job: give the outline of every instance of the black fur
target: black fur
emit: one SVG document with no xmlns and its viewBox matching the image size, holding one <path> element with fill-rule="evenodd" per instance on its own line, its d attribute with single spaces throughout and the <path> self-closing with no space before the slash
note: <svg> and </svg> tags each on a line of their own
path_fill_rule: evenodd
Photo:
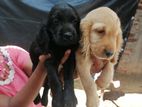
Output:
<svg viewBox="0 0 142 107">
<path fill-rule="evenodd" d="M 54 6 L 49 13 L 48 18 L 47 24 L 42 26 L 39 33 L 36 38 L 36 39 L 32 44 L 30 48 L 30 53 L 31 59 L 33 63 L 33 70 L 34 70 L 38 63 L 39 59 L 39 55 L 44 54 L 50 53 L 52 57 L 51 58 L 46 60 L 45 65 L 47 68 L 48 75 L 48 79 L 45 83 L 44 86 L 45 88 L 43 94 L 42 101 L 41 99 L 42 104 L 46 106 L 48 101 L 47 102 L 47 97 L 48 89 L 51 88 L 52 93 L 53 97 L 52 102 L 52 107 L 76 107 L 77 101 L 74 91 L 73 76 L 75 65 L 75 52 L 77 49 L 79 45 L 80 35 L 79 26 L 80 22 L 80 18 L 78 14 L 74 8 L 71 5 L 67 4 L 60 4 Z M 63 66 L 64 76 L 64 86 L 61 82 L 58 75 L 58 67 L 61 59 L 64 55 L 64 54 L 67 49 L 71 49 L 71 53 L 69 57 Z M 39 103 L 40 101 L 39 96 L 35 99 L 35 103 Z"/>
</svg>

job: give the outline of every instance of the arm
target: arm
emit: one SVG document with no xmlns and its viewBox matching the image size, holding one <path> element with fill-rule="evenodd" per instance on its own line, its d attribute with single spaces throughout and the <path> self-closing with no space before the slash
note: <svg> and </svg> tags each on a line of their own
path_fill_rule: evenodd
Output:
<svg viewBox="0 0 142 107">
<path fill-rule="evenodd" d="M 13 97 L 9 97 L 5 95 L 0 95 L 0 107 L 28 107 L 37 95 L 47 75 L 46 69 L 44 68 L 44 64 L 43 64 L 46 58 L 51 57 L 49 56 L 43 56 L 45 55 L 39 57 L 40 61 L 38 65 L 33 73 L 30 77 L 28 82 L 27 83 L 22 89 L 22 90 L 18 91 L 20 92 L 18 93 Z M 68 59 L 70 52 L 70 50 L 67 50 L 65 53 L 64 57 L 62 58 L 61 63 L 62 64 Z M 31 68 L 31 64 L 32 66 L 30 59 L 28 64 L 27 62 L 27 65 L 24 65 L 24 69 L 30 70 Z"/>
<path fill-rule="evenodd" d="M 34 72 L 29 79 L 29 80 L 26 85 L 22 88 L 22 90 L 17 93 L 14 97 L 9 97 L 4 95 L 0 95 L 0 99 L 4 99 L 2 100 L 0 100 L 0 107 L 28 107 L 34 99 L 38 93 L 43 83 L 45 78 L 46 78 L 47 73 L 45 68 L 44 67 L 44 60 L 47 58 L 44 56 L 40 56 L 40 61 Z"/>
</svg>

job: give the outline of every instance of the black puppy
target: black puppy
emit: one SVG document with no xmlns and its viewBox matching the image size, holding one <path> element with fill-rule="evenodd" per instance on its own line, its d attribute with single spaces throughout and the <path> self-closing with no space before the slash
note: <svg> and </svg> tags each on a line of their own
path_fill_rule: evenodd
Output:
<svg viewBox="0 0 142 107">
<path fill-rule="evenodd" d="M 77 49 L 79 45 L 80 35 L 79 26 L 80 22 L 80 18 L 78 14 L 74 8 L 71 5 L 67 4 L 60 4 L 54 6 L 49 13 L 48 18 L 47 24 L 43 26 L 40 30 L 39 34 L 37 35 L 36 39 L 32 44 L 30 48 L 30 53 L 31 59 L 33 63 L 33 68 L 34 70 L 37 65 L 39 60 L 38 59 L 39 55 L 44 54 L 50 53 L 51 54 L 51 58 L 46 60 L 45 65 L 47 67 L 48 77 L 47 76 L 48 80 L 44 86 L 45 88 L 43 94 L 42 103 L 46 103 L 43 105 L 46 105 L 47 99 L 47 95 L 49 87 L 51 88 L 53 98 L 52 101 L 52 107 L 76 107 L 77 101 L 76 96 L 75 98 L 73 79 L 73 75 L 75 67 L 75 52 Z M 67 49 L 71 49 L 71 53 L 69 57 L 65 63 L 64 63 L 63 68 L 64 74 L 63 72 L 64 80 L 64 84 L 61 83 L 58 73 L 58 69 L 59 63 L 64 54 Z"/>
</svg>

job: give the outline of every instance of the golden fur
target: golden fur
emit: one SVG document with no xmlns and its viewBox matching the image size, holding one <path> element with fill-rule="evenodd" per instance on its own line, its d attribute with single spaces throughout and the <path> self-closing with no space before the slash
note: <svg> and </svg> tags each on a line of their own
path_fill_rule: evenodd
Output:
<svg viewBox="0 0 142 107">
<path fill-rule="evenodd" d="M 97 90 L 98 88 L 103 89 L 105 89 L 113 79 L 114 67 L 115 64 L 117 63 L 118 55 L 120 51 L 122 43 L 122 34 L 120 21 L 116 13 L 112 10 L 107 7 L 101 7 L 96 9 L 95 9 L 90 12 L 81 20 L 81 25 L 80 23 L 81 28 L 82 36 L 80 43 L 80 48 L 77 53 L 76 56 L 77 66 L 77 70 L 79 74 L 80 78 L 86 94 L 87 100 L 86 105 L 87 103 L 87 107 L 98 107 L 99 103 L 99 98 L 97 94 Z M 102 71 L 101 72 L 100 76 L 99 76 L 95 82 L 95 84 L 90 73 L 91 72 L 95 73 L 98 70 Z"/>
</svg>

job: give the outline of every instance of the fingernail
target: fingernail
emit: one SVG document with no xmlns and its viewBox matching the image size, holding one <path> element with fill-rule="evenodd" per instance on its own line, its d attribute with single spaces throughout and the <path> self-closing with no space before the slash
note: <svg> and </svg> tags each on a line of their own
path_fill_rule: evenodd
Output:
<svg viewBox="0 0 142 107">
<path fill-rule="evenodd" d="M 70 48 L 68 51 L 67 49 L 67 54 L 70 54 L 71 52 Z"/>
<path fill-rule="evenodd" d="M 51 57 L 51 54 L 48 54 L 48 57 Z"/>
</svg>

